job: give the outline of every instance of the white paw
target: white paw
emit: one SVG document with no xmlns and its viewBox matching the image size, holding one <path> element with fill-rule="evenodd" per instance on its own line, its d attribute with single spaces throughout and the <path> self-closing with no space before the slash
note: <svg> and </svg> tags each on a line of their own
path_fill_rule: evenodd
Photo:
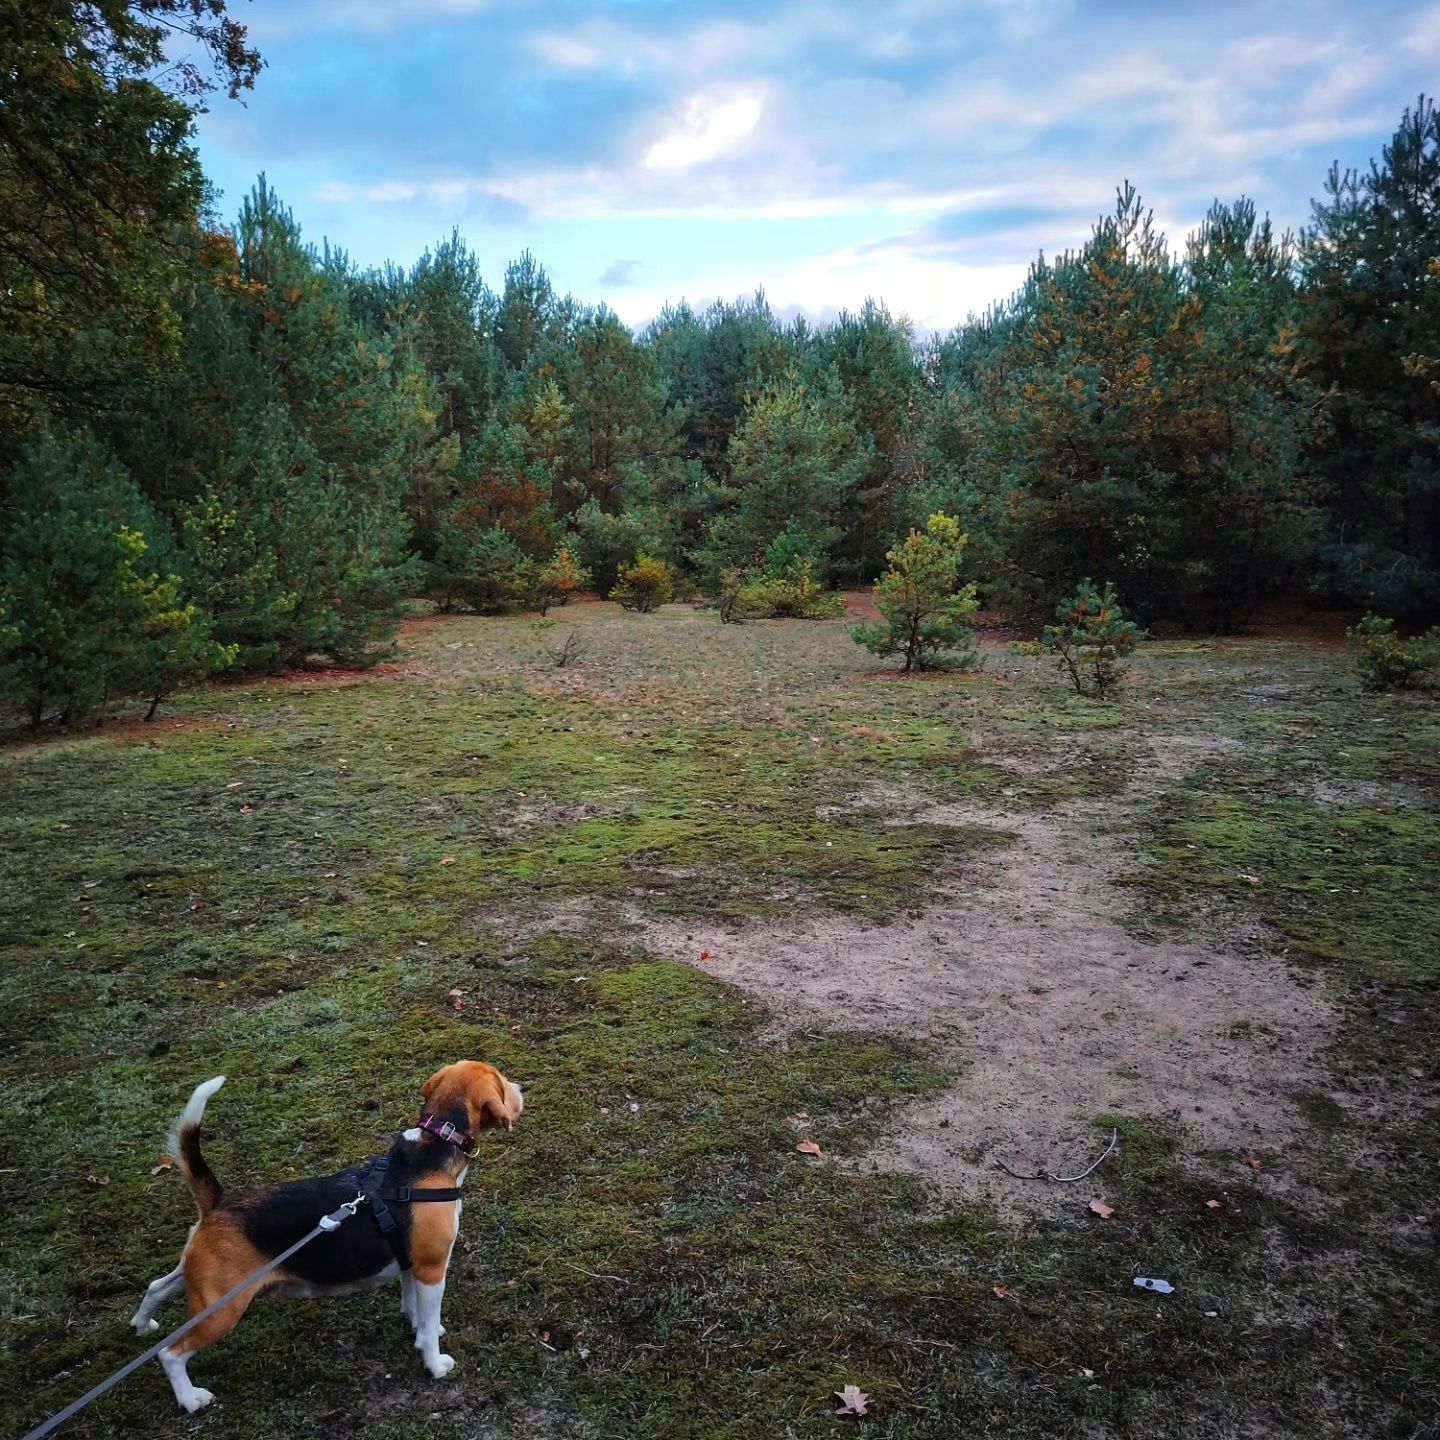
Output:
<svg viewBox="0 0 1440 1440">
<path fill-rule="evenodd" d="M 438 1328 L 438 1336 L 442 1338 L 447 1334 L 447 1329 L 443 1325 Z"/>
<path fill-rule="evenodd" d="M 137 1335 L 143 1335 L 157 1332 L 160 1328 L 158 1321 L 153 1319 L 145 1320 L 137 1315 L 132 1319 L 131 1323 Z"/>
<path fill-rule="evenodd" d="M 444 1378 L 454 1368 L 455 1362 L 452 1356 L 440 1353 L 433 1361 L 427 1360 L 426 1365 L 432 1377 L 437 1379 Z"/>
<path fill-rule="evenodd" d="M 193 1414 L 212 1403 L 215 1398 L 214 1393 L 204 1389 L 194 1389 L 188 1398 L 181 1402 L 186 1411 Z"/>
</svg>

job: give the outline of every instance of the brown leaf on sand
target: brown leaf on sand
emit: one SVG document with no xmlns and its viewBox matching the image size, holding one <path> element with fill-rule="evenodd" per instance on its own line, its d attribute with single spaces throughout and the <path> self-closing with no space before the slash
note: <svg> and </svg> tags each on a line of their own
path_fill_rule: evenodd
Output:
<svg viewBox="0 0 1440 1440">
<path fill-rule="evenodd" d="M 1102 1219 L 1109 1219 L 1114 1213 L 1113 1207 L 1106 1203 L 1103 1199 L 1096 1197 L 1089 1202 L 1088 1209 Z"/>
<path fill-rule="evenodd" d="M 1247 1155 L 1240 1157 L 1240 1163 L 1248 1166 L 1257 1173 L 1262 1170 L 1262 1162 L 1256 1157 Z"/>
<path fill-rule="evenodd" d="M 851 1384 L 833 1393 L 842 1403 L 835 1413 L 838 1416 L 847 1416 L 862 1417 L 868 1414 L 869 1394 L 860 1390 L 857 1386 Z"/>
<path fill-rule="evenodd" d="M 822 1161 L 826 1158 L 822 1147 L 816 1142 L 809 1138 L 798 1143 L 796 1148 L 800 1153 L 808 1155 Z"/>
<path fill-rule="evenodd" d="M 151 1168 L 150 1173 L 154 1177 L 174 1168 L 174 1162 L 169 1156 L 160 1158 L 160 1161 Z"/>
</svg>

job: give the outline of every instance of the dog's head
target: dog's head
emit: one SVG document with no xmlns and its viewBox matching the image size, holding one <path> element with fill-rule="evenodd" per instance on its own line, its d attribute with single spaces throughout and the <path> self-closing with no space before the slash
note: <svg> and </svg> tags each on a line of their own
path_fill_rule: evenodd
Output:
<svg viewBox="0 0 1440 1440">
<path fill-rule="evenodd" d="M 507 1079 L 491 1064 L 475 1061 L 460 1061 L 443 1067 L 430 1077 L 420 1089 L 430 1113 L 442 1119 L 449 1119 L 474 1134 L 493 1129 L 511 1130 L 523 1110 L 523 1097 L 518 1085 Z"/>
</svg>

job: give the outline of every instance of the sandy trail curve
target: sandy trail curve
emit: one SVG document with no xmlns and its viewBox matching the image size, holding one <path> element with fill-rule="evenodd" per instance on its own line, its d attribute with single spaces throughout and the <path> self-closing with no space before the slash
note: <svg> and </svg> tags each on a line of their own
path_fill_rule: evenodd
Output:
<svg viewBox="0 0 1440 1440">
<path fill-rule="evenodd" d="M 1019 1170 L 1079 1170 L 1104 1142 L 1093 1119 L 1110 1111 L 1161 1122 L 1185 1138 L 1187 1152 L 1231 1148 L 1237 1155 L 1285 1146 L 1301 1123 L 1290 1097 L 1314 1079 L 1314 1057 L 1331 1033 L 1336 1018 L 1319 985 L 1306 986 L 1252 934 L 1195 937 L 1190 943 L 1149 943 L 1118 923 L 1133 901 L 1114 881 L 1120 853 L 1111 834 L 1123 801 L 1081 801 L 1045 815 L 913 802 L 897 814 L 891 794 L 881 823 L 987 825 L 1013 833 L 1016 842 L 979 860 L 964 886 L 915 918 L 881 925 L 835 915 L 733 925 L 670 921 L 631 912 L 647 946 L 724 978 L 764 1001 L 780 1029 L 865 1029 L 933 1041 L 961 1073 L 944 1095 L 904 1110 L 872 1158 L 885 1167 L 917 1171 L 944 1187 L 990 1195 L 1006 1209 L 1043 1210 L 1074 1199 L 1061 1188 L 1011 1180 L 995 1164 L 1002 1157 Z"/>
</svg>

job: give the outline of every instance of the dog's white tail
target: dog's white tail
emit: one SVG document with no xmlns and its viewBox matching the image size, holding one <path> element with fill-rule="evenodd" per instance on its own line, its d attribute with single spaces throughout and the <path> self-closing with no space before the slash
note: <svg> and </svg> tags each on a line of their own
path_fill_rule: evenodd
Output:
<svg viewBox="0 0 1440 1440">
<path fill-rule="evenodd" d="M 225 1083 L 225 1076 L 217 1076 L 197 1086 L 169 1134 L 167 1151 L 181 1169 L 202 1217 L 212 1209 L 224 1191 L 222 1187 L 204 1159 L 199 1142 L 200 1127 L 207 1102 Z"/>
</svg>

